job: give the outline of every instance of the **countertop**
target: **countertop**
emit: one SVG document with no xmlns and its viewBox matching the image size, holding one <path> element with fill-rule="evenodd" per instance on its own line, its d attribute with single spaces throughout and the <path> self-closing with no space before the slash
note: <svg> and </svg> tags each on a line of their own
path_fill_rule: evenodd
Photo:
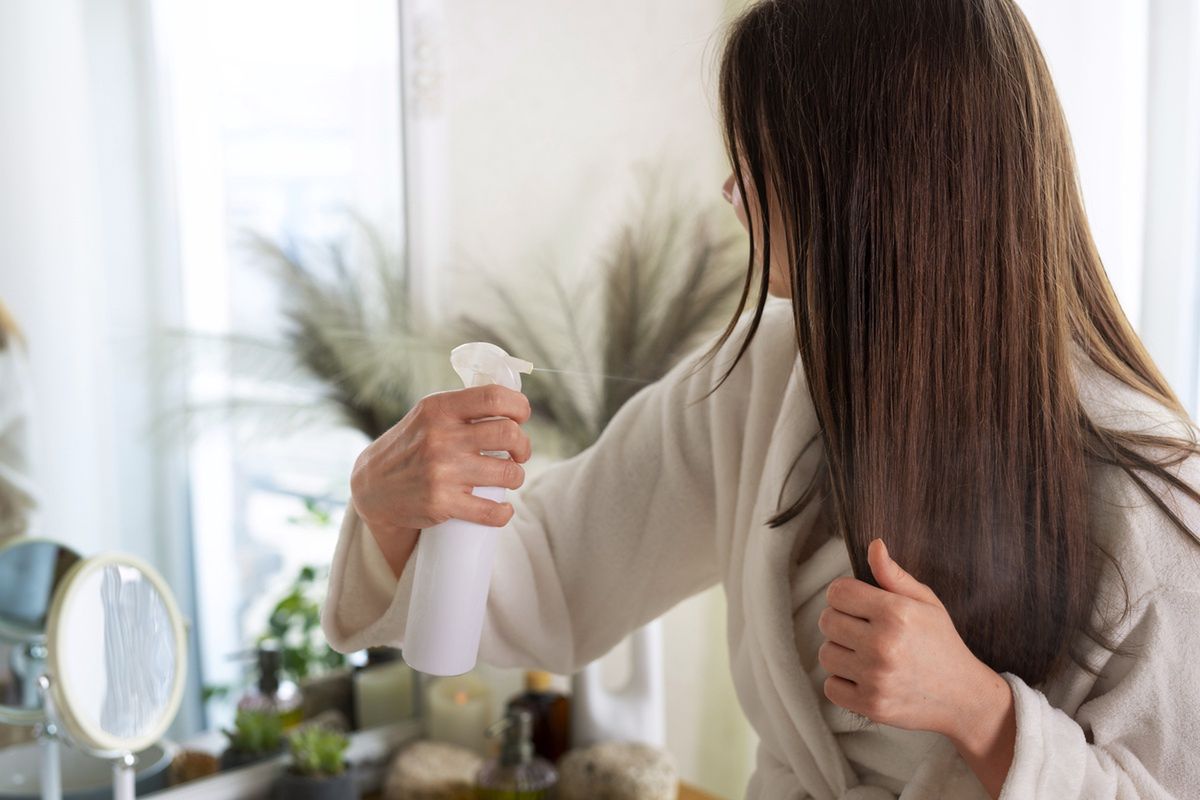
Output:
<svg viewBox="0 0 1200 800">
<path fill-rule="evenodd" d="M 678 800 L 720 800 L 714 796 L 681 782 L 679 789 Z M 378 794 L 364 796 L 363 800 L 377 800 L 382 796 Z"/>
</svg>

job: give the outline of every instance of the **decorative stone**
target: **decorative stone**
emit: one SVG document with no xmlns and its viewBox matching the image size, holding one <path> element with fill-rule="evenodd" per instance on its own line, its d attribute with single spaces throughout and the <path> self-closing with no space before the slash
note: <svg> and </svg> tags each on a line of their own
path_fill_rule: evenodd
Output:
<svg viewBox="0 0 1200 800">
<path fill-rule="evenodd" d="M 671 756 L 657 749 L 641 743 L 608 742 L 569 752 L 559 764 L 560 779 L 559 800 L 676 800 L 678 789 L 677 772 Z"/>
<path fill-rule="evenodd" d="M 173 786 L 214 775 L 220 771 L 220 763 L 217 757 L 206 752 L 182 750 L 174 757 L 169 770 L 169 783 Z"/>
<path fill-rule="evenodd" d="M 477 754 L 456 745 L 424 741 L 419 741 L 401 750 L 395 757 L 389 769 L 384 788 L 384 800 L 472 800 L 474 796 L 474 783 L 483 761 Z"/>
</svg>

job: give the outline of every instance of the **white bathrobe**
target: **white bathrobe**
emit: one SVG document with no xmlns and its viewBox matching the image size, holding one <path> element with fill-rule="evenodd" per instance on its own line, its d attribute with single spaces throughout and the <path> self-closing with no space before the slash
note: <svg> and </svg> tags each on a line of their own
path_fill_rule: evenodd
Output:
<svg viewBox="0 0 1200 800">
<path fill-rule="evenodd" d="M 500 537 L 480 657 L 497 666 L 537 667 L 568 674 L 608 651 L 630 632 L 694 593 L 720 581 L 728 596 L 727 628 L 732 670 L 740 703 L 761 739 L 756 768 L 745 795 L 756 800 L 925 800 L 987 797 L 982 787 L 944 736 L 861 723 L 823 697 L 817 621 L 830 580 L 851 573 L 843 542 L 830 538 L 820 509 L 813 508 L 778 530 L 764 524 L 780 508 L 781 486 L 801 446 L 818 428 L 796 349 L 790 307 L 774 300 L 747 356 L 719 392 L 698 401 L 728 363 L 727 354 L 689 378 L 694 357 L 628 402 L 593 448 L 538 475 L 519 494 L 516 516 Z M 1099 680 L 1075 667 L 1041 687 L 1006 674 L 1016 702 L 1017 744 L 1002 800 L 1090 800 L 1200 797 L 1200 624 L 1200 543 L 1180 532 L 1116 470 L 1106 470 L 1097 484 L 1098 533 L 1123 565 L 1133 606 L 1116 638 L 1138 651 L 1136 657 L 1107 657 Z M 397 581 L 362 523 L 349 511 L 337 546 L 323 624 L 330 642 L 345 651 L 381 644 L 402 646 L 414 558 Z M 1080 364 L 1081 391 L 1095 419 L 1105 424 L 1183 434 L 1186 424 L 1087 364 Z M 812 448 L 781 494 L 788 503 L 811 474 L 819 448 Z M 1198 508 L 1178 501 L 1186 521 L 1200 529 Z"/>
</svg>

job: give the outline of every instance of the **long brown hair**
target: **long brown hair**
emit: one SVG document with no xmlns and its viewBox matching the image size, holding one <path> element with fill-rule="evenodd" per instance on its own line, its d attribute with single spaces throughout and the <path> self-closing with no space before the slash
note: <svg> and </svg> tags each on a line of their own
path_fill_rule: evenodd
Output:
<svg viewBox="0 0 1200 800">
<path fill-rule="evenodd" d="M 770 521 L 782 526 L 814 502 L 827 502 L 858 578 L 872 580 L 865 553 L 872 538 L 882 535 L 899 563 L 938 592 L 971 650 L 992 667 L 1038 684 L 1073 656 L 1070 633 L 1080 630 L 1105 646 L 1104 631 L 1089 628 L 1104 552 L 1092 535 L 1088 498 L 1093 466 L 1119 465 L 1182 528 L 1183 522 L 1149 487 L 1146 476 L 1161 478 L 1200 502 L 1200 495 L 1166 469 L 1200 449 L 1195 442 L 1098 427 L 1083 411 L 1071 364 L 1074 346 L 1115 378 L 1189 419 L 1121 312 L 1085 219 L 1067 127 L 1045 62 L 1028 23 L 1013 0 L 766 0 L 750 8 L 732 26 L 721 65 L 720 96 L 727 147 L 741 193 L 753 207 L 750 258 L 739 315 L 753 297 L 758 303 L 738 358 L 745 353 L 764 310 L 774 237 L 786 245 L 798 347 L 816 411 L 824 464 L 800 498 Z"/>
</svg>

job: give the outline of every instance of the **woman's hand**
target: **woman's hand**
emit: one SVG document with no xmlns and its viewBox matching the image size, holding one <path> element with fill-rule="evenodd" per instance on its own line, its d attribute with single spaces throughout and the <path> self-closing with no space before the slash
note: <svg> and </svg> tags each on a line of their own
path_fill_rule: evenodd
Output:
<svg viewBox="0 0 1200 800">
<path fill-rule="evenodd" d="M 830 701 L 882 723 L 911 730 L 952 731 L 964 715 L 973 711 L 984 669 L 992 672 L 973 655 L 957 633 L 951 618 L 935 594 L 892 561 L 881 539 L 873 541 L 867 557 L 881 589 L 851 578 L 837 578 L 827 589 L 828 607 L 822 612 L 818 625 L 826 640 L 819 650 L 819 660 L 830 676 L 824 685 Z"/>
<path fill-rule="evenodd" d="M 356 461 L 350 481 L 354 509 L 379 542 L 394 570 L 398 566 L 392 554 L 410 550 L 417 531 L 454 518 L 496 527 L 504 526 L 513 516 L 512 504 L 495 502 L 472 495 L 473 488 L 485 485 L 518 489 L 525 479 L 523 465 L 531 455 L 530 439 L 520 427 L 530 416 L 529 402 L 523 394 L 494 384 L 435 394 L 422 399 L 403 419 L 363 451 Z M 480 451 L 508 451 L 511 460 L 482 455 Z M 402 548 L 393 546 L 396 538 L 404 540 Z"/>
<path fill-rule="evenodd" d="M 878 722 L 901 728 L 939 732 L 950 739 L 993 797 L 998 796 L 1012 759 L 1015 728 L 1012 694 L 1005 680 L 974 656 L 959 636 L 948 613 L 933 591 L 903 570 L 890 557 L 882 539 L 871 542 L 867 557 L 879 588 L 851 578 L 838 578 L 827 589 L 828 606 L 821 614 L 818 625 L 826 639 L 819 651 L 819 662 L 829 674 L 824 687 L 829 701 Z"/>
</svg>

